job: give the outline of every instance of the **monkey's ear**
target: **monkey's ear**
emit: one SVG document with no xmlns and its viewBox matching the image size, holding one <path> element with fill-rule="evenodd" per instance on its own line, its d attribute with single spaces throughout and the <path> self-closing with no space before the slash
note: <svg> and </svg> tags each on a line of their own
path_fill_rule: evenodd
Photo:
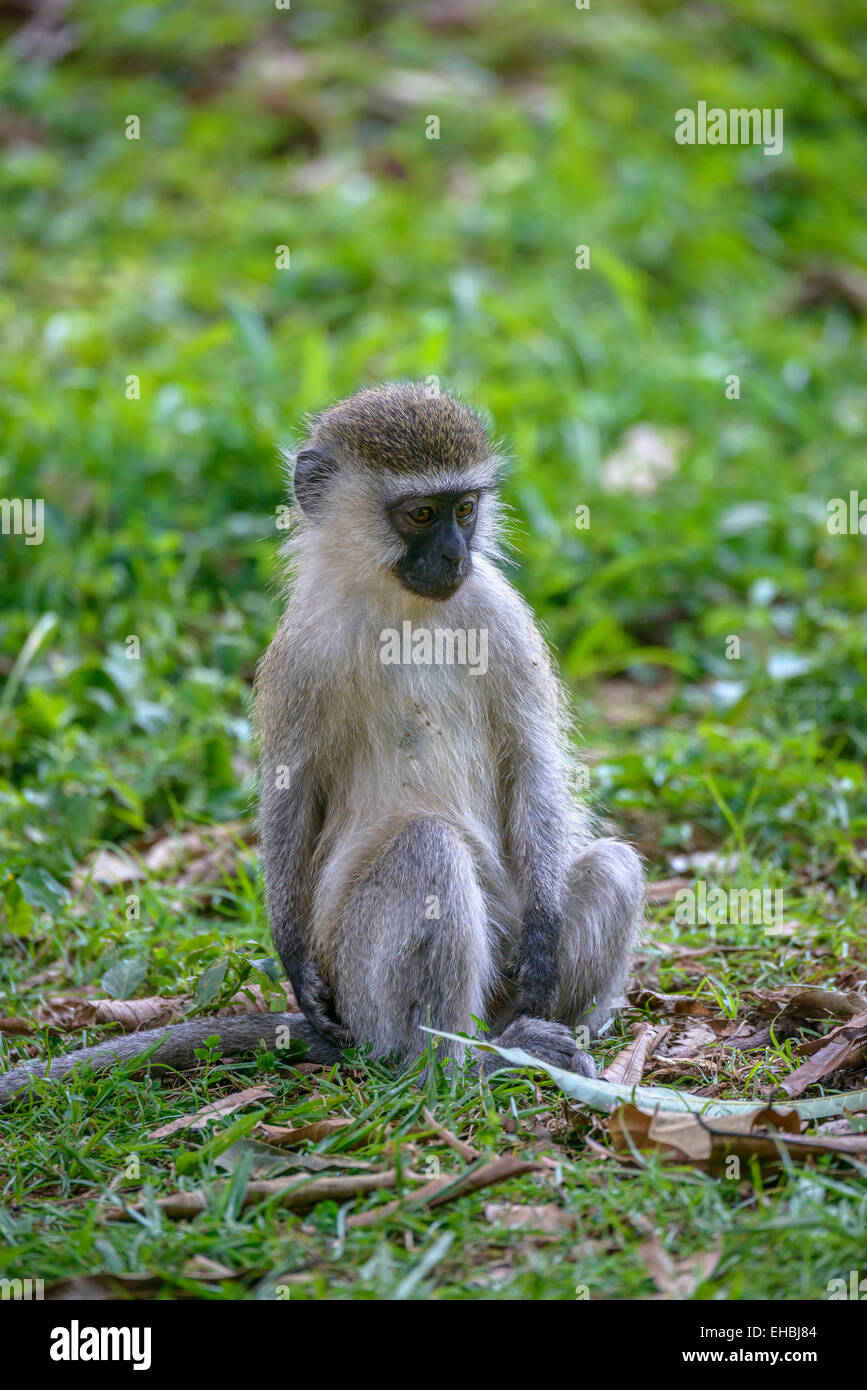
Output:
<svg viewBox="0 0 867 1390">
<path fill-rule="evenodd" d="M 304 513 L 310 516 L 315 515 L 324 499 L 329 479 L 337 470 L 337 464 L 320 450 L 312 446 L 305 446 L 296 454 L 293 475 L 293 489 L 295 498 Z"/>
</svg>

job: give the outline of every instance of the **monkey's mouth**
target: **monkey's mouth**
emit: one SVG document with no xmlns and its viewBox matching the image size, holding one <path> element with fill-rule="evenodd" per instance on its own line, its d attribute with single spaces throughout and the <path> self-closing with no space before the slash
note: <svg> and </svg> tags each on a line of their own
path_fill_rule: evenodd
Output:
<svg viewBox="0 0 867 1390">
<path fill-rule="evenodd" d="M 407 574 L 399 569 L 395 571 L 403 587 L 420 597 L 440 601 L 444 601 L 454 596 L 461 587 L 469 572 L 469 567 L 460 574 L 429 576 Z"/>
</svg>

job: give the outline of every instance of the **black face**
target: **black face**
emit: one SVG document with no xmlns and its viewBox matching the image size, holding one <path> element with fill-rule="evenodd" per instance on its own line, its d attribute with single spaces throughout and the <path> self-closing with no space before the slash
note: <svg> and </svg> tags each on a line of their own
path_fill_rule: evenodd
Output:
<svg viewBox="0 0 867 1390">
<path fill-rule="evenodd" d="M 476 525 L 479 499 L 478 492 L 450 493 L 404 498 L 390 509 L 389 516 L 392 525 L 405 542 L 405 554 L 393 568 L 403 584 L 413 592 L 424 597 L 443 600 L 453 595 L 472 569 L 471 544 Z"/>
</svg>

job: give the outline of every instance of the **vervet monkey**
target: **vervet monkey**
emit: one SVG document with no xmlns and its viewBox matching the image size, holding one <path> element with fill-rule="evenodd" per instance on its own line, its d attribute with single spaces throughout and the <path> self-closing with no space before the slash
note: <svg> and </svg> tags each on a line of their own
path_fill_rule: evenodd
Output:
<svg viewBox="0 0 867 1390">
<path fill-rule="evenodd" d="M 497 485 L 502 465 L 478 416 L 453 396 L 404 383 L 360 392 L 319 415 L 294 462 L 295 519 L 287 549 L 291 586 L 284 616 L 256 676 L 256 705 L 261 748 L 261 846 L 272 936 L 303 1013 L 213 1018 L 127 1036 L 52 1062 L 53 1076 L 84 1059 L 102 1066 L 130 1058 L 164 1035 L 154 1062 L 187 1067 L 205 1036 L 220 1033 L 223 1054 L 250 1050 L 282 1026 L 309 1045 L 312 1060 L 332 1061 L 346 1043 L 370 1044 L 374 1055 L 414 1059 L 427 1045 L 423 1026 L 472 1035 L 483 1021 L 487 1040 L 522 1048 L 553 1064 L 594 1074 L 592 1059 L 574 1040 L 576 1024 L 596 1032 L 624 987 L 642 912 L 645 882 L 636 852 L 615 838 L 594 838 L 591 818 L 575 787 L 563 696 L 531 612 L 499 568 Z M 0 1077 L 0 1098 L 22 1084 L 32 1067 Z M 485 663 L 463 660 L 472 633 L 485 649 Z M 485 1070 L 504 1065 L 487 1052 Z M 464 1050 L 448 1044 L 455 1063 Z"/>
</svg>

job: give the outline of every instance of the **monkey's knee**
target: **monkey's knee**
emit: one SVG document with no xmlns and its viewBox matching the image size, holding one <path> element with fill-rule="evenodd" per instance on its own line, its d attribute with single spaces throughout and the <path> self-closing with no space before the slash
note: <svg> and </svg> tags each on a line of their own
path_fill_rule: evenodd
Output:
<svg viewBox="0 0 867 1390">
<path fill-rule="evenodd" d="M 358 1041 L 371 1043 L 377 1055 L 395 1051 L 416 1056 L 425 1046 L 424 1024 L 450 1031 L 467 1031 L 471 1026 L 471 1015 L 481 1015 L 491 969 L 484 900 L 467 847 L 453 828 L 432 817 L 412 821 L 383 851 L 354 892 L 343 913 L 337 955 L 335 993 L 338 1013 Z"/>
<path fill-rule="evenodd" d="M 570 1024 L 583 1024 L 594 1034 L 608 1019 L 616 999 L 625 988 L 643 915 L 645 880 L 640 858 L 628 844 L 607 837 L 593 842 L 572 862 L 565 904 L 566 927 L 560 953 L 560 992 L 555 1016 Z"/>
<path fill-rule="evenodd" d="M 623 930 L 635 926 L 643 906 L 645 890 L 644 872 L 640 858 L 633 848 L 625 842 L 611 838 L 603 838 L 593 842 L 576 857 L 572 864 L 569 880 L 569 890 L 573 903 L 576 899 L 606 913 L 613 928 Z"/>
</svg>

